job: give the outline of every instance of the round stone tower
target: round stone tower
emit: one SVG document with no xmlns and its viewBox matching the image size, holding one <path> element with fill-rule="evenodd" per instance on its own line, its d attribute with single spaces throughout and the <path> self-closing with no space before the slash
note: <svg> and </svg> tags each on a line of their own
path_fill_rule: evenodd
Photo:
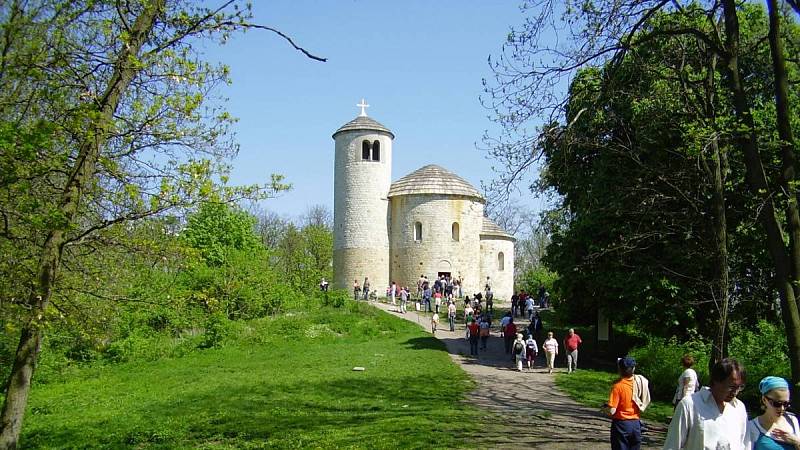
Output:
<svg viewBox="0 0 800 450">
<path fill-rule="evenodd" d="M 334 203 L 334 286 L 338 288 L 351 289 L 355 279 L 362 285 L 366 276 L 370 279 L 370 290 L 375 290 L 378 295 L 384 295 L 389 284 L 389 272 L 388 193 L 391 181 L 392 143 L 394 136 L 389 129 L 366 115 L 365 110 L 367 106 L 362 99 L 360 115 L 337 130 L 332 136 L 335 141 Z"/>
</svg>

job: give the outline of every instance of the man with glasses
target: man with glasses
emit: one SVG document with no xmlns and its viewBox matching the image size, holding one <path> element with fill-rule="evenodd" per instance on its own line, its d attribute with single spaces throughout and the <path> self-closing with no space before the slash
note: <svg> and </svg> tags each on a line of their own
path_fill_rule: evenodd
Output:
<svg viewBox="0 0 800 450">
<path fill-rule="evenodd" d="M 726 358 L 714 364 L 711 370 L 711 385 L 681 400 L 676 407 L 664 445 L 664 450 L 694 449 L 716 449 L 737 450 L 744 449 L 747 415 L 744 404 L 735 397 L 745 387 L 746 375 L 745 369 L 735 359 Z"/>
</svg>

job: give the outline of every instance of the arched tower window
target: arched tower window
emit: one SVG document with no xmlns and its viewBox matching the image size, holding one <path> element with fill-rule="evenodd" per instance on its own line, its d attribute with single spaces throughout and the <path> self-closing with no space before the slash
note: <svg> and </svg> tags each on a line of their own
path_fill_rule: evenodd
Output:
<svg viewBox="0 0 800 450">
<path fill-rule="evenodd" d="M 455 241 L 459 241 L 460 239 L 460 227 L 457 221 L 452 224 L 451 230 L 452 240 Z"/>
<path fill-rule="evenodd" d="M 499 271 L 503 271 L 504 269 L 504 256 L 503 252 L 499 252 L 498 255 L 498 269 Z"/>
<path fill-rule="evenodd" d="M 422 239 L 422 226 L 421 222 L 415 222 L 414 225 L 414 240 L 417 241 L 421 241 Z"/>
<path fill-rule="evenodd" d="M 370 158 L 370 143 L 367 139 L 362 142 L 362 160 L 369 160 Z"/>
<path fill-rule="evenodd" d="M 372 145 L 372 160 L 375 161 L 380 161 L 380 142 L 377 140 L 375 140 Z"/>
</svg>

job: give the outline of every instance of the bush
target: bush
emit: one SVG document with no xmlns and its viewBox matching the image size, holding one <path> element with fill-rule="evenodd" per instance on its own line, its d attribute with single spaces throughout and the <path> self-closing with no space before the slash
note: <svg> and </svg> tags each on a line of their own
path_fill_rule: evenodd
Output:
<svg viewBox="0 0 800 450">
<path fill-rule="evenodd" d="M 651 395 L 656 399 L 669 402 L 673 397 L 677 384 L 677 379 L 684 369 L 680 363 L 681 359 L 686 353 L 695 357 L 694 369 L 698 374 L 701 384 L 708 379 L 708 363 L 710 352 L 710 346 L 699 340 L 695 340 L 683 343 L 679 343 L 675 337 L 668 340 L 661 338 L 651 337 L 646 345 L 632 349 L 629 353 L 637 360 L 637 373 L 641 373 L 650 380 Z"/>
<path fill-rule="evenodd" d="M 215 312 L 210 315 L 206 321 L 205 326 L 205 331 L 202 339 L 199 345 L 200 348 L 212 348 L 221 347 L 224 341 L 229 335 L 232 327 L 226 315 L 221 312 Z"/>
<path fill-rule="evenodd" d="M 747 374 L 746 389 L 738 396 L 751 406 L 757 406 L 759 400 L 758 383 L 764 377 L 770 375 L 791 379 L 791 373 L 789 360 L 787 356 L 788 351 L 785 333 L 783 327 L 761 320 L 757 324 L 755 329 L 751 330 L 740 324 L 731 325 L 730 355 L 744 365 Z"/>
</svg>

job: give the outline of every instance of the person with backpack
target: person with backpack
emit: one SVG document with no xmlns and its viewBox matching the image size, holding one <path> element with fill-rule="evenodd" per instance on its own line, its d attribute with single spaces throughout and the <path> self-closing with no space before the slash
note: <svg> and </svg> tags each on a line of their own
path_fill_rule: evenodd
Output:
<svg viewBox="0 0 800 450">
<path fill-rule="evenodd" d="M 558 342 L 553 336 L 553 331 L 547 333 L 547 338 L 542 345 L 542 348 L 545 353 L 548 369 L 548 373 L 552 373 L 554 366 L 555 357 L 557 356 L 558 352 Z"/>
<path fill-rule="evenodd" d="M 512 345 L 513 353 L 517 369 L 520 372 L 522 372 L 523 362 L 526 358 L 526 345 L 522 334 L 518 333 Z"/>
<path fill-rule="evenodd" d="M 538 352 L 538 345 L 532 334 L 529 334 L 527 339 L 525 343 L 526 347 L 526 358 L 529 371 L 531 371 L 533 366 L 535 366 L 535 358 Z"/>
<path fill-rule="evenodd" d="M 481 349 L 485 351 L 487 347 L 488 338 L 490 334 L 491 322 L 490 318 L 484 315 L 480 323 L 480 333 Z"/>
</svg>

